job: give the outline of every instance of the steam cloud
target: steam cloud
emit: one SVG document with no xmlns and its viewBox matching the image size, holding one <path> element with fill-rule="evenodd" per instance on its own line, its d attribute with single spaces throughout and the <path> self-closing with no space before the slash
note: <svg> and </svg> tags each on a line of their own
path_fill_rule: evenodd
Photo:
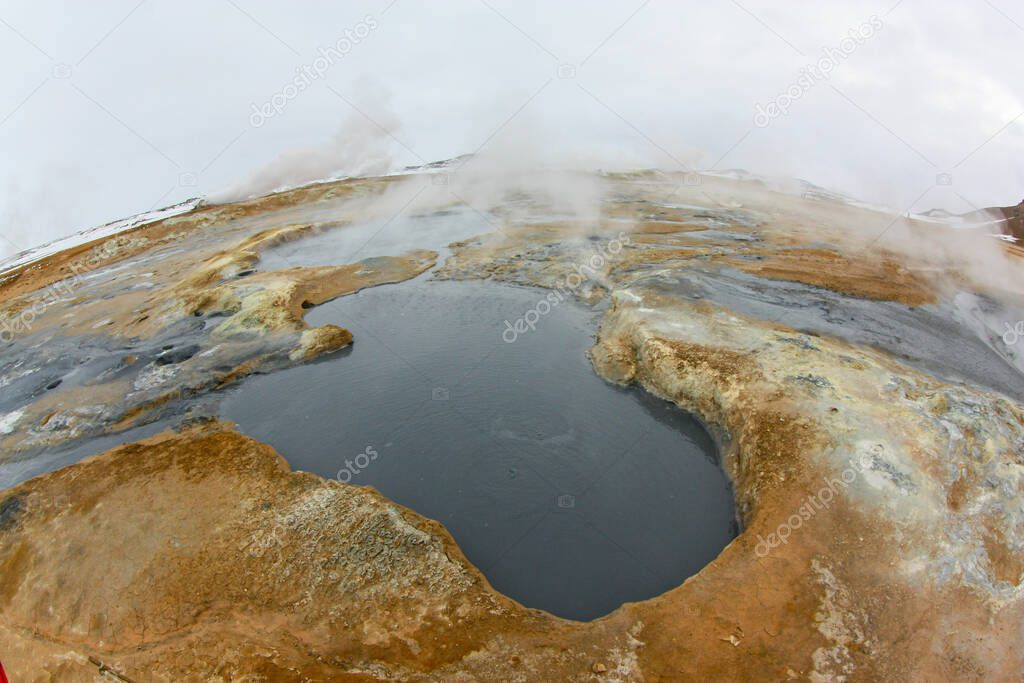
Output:
<svg viewBox="0 0 1024 683">
<path fill-rule="evenodd" d="M 371 106 L 369 118 L 358 112 L 349 114 L 332 140 L 324 147 L 311 147 L 288 150 L 238 184 L 208 197 L 212 203 L 225 203 L 249 198 L 323 179 L 351 176 L 378 175 L 389 171 L 393 164 L 392 148 L 394 131 L 398 131 L 399 123 L 386 97 L 378 94 Z"/>
</svg>

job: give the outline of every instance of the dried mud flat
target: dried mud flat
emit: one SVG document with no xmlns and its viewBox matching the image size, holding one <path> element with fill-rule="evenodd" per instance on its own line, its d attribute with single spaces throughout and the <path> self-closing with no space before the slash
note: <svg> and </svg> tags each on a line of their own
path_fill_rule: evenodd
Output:
<svg viewBox="0 0 1024 683">
<path fill-rule="evenodd" d="M 97 255 L 73 289 L 42 308 L 27 331 L 3 347 L 2 458 L 29 458 L 35 449 L 141 424 L 178 405 L 187 425 L 21 483 L 0 495 L 0 653 L 13 680 L 297 680 L 666 681 L 693 680 L 1017 680 L 1024 667 L 1022 621 L 1024 422 L 1017 358 L 1001 339 L 1001 320 L 1017 320 L 1020 299 L 922 247 L 919 260 L 853 239 L 854 226 L 877 235 L 893 218 L 848 204 L 792 197 L 753 182 L 705 176 L 697 188 L 662 173 L 602 177 L 606 198 L 597 222 L 554 219 L 538 204 L 532 220 L 493 211 L 477 236 L 456 243 L 435 278 L 502 280 L 608 306 L 591 357 L 596 371 L 611 382 L 634 383 L 699 415 L 717 434 L 744 531 L 703 571 L 658 598 L 630 604 L 593 623 L 569 622 L 517 604 L 493 590 L 442 527 L 370 490 L 291 471 L 278 454 L 197 408 L 210 392 L 251 372 L 302 362 L 346 345 L 352 338 L 343 328 L 305 328 L 305 307 L 373 285 L 411 278 L 435 265 L 435 252 L 415 249 L 328 267 L 258 271 L 261 249 L 322 230 L 345 230 L 355 203 L 420 178 L 344 181 L 224 207 L 209 207 L 123 234 L 115 250 L 96 244 L 34 264 L 0 283 L 0 301 L 9 314 L 28 309 L 86 253 Z M 91 358 L 52 378 L 47 374 L 75 345 Z M 914 341 L 936 320 L 950 326 L 940 344 Z M 949 344 L 973 362 L 950 363 Z"/>
</svg>

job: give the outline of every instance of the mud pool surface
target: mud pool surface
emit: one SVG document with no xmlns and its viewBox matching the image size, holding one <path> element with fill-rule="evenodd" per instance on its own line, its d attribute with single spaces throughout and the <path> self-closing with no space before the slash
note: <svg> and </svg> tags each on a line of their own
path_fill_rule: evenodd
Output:
<svg viewBox="0 0 1024 683">
<path fill-rule="evenodd" d="M 406 284 L 375 288 L 319 306 L 305 316 L 312 326 L 332 322 L 352 330 L 356 340 L 351 349 L 311 364 L 248 379 L 226 397 L 220 413 L 246 433 L 275 447 L 294 467 L 355 484 L 373 486 L 390 498 L 444 524 L 468 556 L 497 589 L 528 606 L 573 619 L 592 619 L 610 612 L 623 603 L 659 595 L 706 566 L 737 533 L 732 492 L 709 435 L 697 421 L 679 409 L 639 391 L 619 389 L 596 376 L 586 355 L 596 324 L 596 313 L 566 301 L 540 320 L 536 329 L 507 344 L 502 338 L 505 320 L 514 321 L 538 303 L 547 291 L 484 283 L 433 282 L 421 279 Z"/>
</svg>

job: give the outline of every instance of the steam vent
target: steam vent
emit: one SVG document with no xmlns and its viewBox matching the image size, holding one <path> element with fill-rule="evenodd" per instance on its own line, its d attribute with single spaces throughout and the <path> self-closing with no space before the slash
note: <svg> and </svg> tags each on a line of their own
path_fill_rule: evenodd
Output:
<svg viewBox="0 0 1024 683">
<path fill-rule="evenodd" d="M 0 278 L 0 660 L 10 681 L 1019 681 L 1024 667 L 1024 307 L 1020 207 L 953 215 L 895 215 L 804 182 L 779 183 L 741 171 L 550 173 L 542 181 L 504 185 L 462 158 L 384 175 L 325 181 L 238 201 L 194 200 L 100 228 L 6 262 Z"/>
</svg>

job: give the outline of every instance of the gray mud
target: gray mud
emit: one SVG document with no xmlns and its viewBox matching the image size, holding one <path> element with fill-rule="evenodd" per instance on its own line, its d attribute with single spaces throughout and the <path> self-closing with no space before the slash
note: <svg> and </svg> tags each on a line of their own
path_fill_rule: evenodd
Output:
<svg viewBox="0 0 1024 683">
<path fill-rule="evenodd" d="M 988 334 L 978 325 L 965 320 L 964 304 L 944 303 L 913 308 L 899 303 L 867 300 L 799 283 L 760 278 L 732 268 L 708 266 L 670 273 L 662 270 L 649 276 L 635 278 L 633 282 L 666 294 L 692 300 L 707 299 L 749 317 L 778 322 L 806 333 L 839 338 L 852 343 L 879 348 L 911 366 L 945 380 L 969 384 L 999 392 L 1020 401 L 1024 398 L 1024 378 L 997 334 Z M 975 298 L 970 299 L 975 307 L 999 307 L 995 302 Z M 1024 319 L 1024 311 L 1002 313 L 1003 319 Z"/>
</svg>

